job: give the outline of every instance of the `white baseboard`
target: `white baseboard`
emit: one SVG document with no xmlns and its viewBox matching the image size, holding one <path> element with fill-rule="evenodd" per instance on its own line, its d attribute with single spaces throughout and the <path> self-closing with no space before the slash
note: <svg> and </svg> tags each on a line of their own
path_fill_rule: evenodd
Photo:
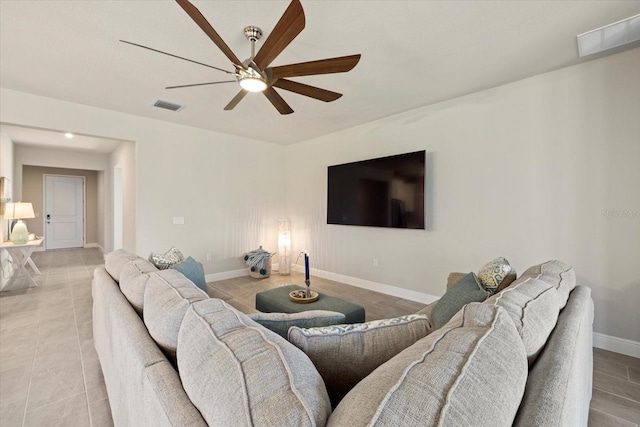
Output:
<svg viewBox="0 0 640 427">
<path fill-rule="evenodd" d="M 401 298 L 426 304 L 429 304 L 439 299 L 440 297 L 394 286 L 353 277 L 312 268 L 310 271 L 311 275 L 339 282 L 377 292 Z M 300 272 L 304 272 L 303 266 L 295 265 L 292 270 Z"/>
<path fill-rule="evenodd" d="M 241 277 L 249 275 L 249 270 L 247 267 L 246 269 L 242 269 L 223 272 L 217 273 L 213 273 L 205 275 L 205 279 L 207 283 L 217 281 L 224 280 Z"/>
<path fill-rule="evenodd" d="M 594 332 L 593 335 L 593 346 L 595 347 L 630 356 L 640 358 L 640 342 L 630 340 L 616 337 Z"/>
<path fill-rule="evenodd" d="M 104 253 L 104 249 L 97 243 L 85 243 L 84 248 L 97 248 L 103 253 Z"/>
</svg>

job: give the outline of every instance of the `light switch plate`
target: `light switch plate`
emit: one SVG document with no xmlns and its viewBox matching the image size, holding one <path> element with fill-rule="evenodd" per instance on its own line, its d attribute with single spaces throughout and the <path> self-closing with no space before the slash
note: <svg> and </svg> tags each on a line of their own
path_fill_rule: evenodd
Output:
<svg viewBox="0 0 640 427">
<path fill-rule="evenodd" d="M 183 225 L 185 222 L 184 217 L 173 217 L 173 225 Z"/>
</svg>

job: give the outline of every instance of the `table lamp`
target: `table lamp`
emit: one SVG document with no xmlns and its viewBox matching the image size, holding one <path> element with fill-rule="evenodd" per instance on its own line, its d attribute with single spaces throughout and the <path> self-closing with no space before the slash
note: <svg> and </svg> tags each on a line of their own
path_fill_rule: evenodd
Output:
<svg viewBox="0 0 640 427">
<path fill-rule="evenodd" d="M 10 202 L 6 204 L 4 219 L 17 219 L 18 221 L 14 226 L 11 235 L 11 241 L 15 244 L 26 244 L 29 240 L 29 233 L 26 224 L 21 220 L 24 219 L 35 218 L 32 203 L 24 202 Z"/>
</svg>

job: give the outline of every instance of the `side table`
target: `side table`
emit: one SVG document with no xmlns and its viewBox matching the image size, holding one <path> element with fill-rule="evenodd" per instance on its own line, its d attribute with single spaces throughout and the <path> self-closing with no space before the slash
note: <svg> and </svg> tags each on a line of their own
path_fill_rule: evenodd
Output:
<svg viewBox="0 0 640 427">
<path fill-rule="evenodd" d="M 43 243 L 44 238 L 38 238 L 23 244 L 15 244 L 10 241 L 4 242 L 0 244 L 0 249 L 6 249 L 9 254 L 17 266 L 6 284 L 0 288 L 0 291 L 9 291 L 14 283 L 20 275 L 21 271 L 22 275 L 36 287 L 38 286 L 25 267 L 27 263 L 29 264 L 35 273 L 39 275 L 41 273 L 31 258 L 31 255 L 35 249 Z"/>
</svg>

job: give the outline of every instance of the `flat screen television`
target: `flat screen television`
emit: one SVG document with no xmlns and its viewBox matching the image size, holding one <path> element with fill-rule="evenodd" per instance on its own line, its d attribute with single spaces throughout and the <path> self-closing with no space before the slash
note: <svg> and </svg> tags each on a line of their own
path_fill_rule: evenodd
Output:
<svg viewBox="0 0 640 427">
<path fill-rule="evenodd" d="M 425 201 L 424 197 L 425 181 L 425 150 L 415 152 L 331 166 L 328 167 L 328 198 L 327 223 L 332 224 L 417 229 L 425 229 Z"/>
</svg>

